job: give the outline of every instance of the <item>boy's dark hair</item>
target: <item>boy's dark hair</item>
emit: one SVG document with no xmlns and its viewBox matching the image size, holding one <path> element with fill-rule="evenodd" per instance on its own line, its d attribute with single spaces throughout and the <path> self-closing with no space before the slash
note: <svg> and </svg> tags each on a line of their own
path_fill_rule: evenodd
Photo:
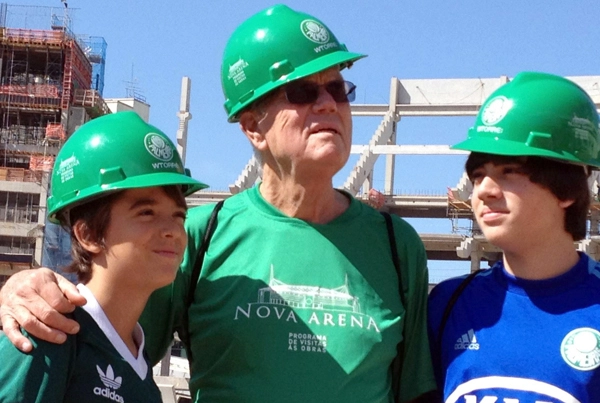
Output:
<svg viewBox="0 0 600 403">
<path fill-rule="evenodd" d="M 124 191 L 119 191 L 91 201 L 75 207 L 69 212 L 71 227 L 66 229 L 70 232 L 71 240 L 71 254 L 72 260 L 71 264 L 63 269 L 65 272 L 76 273 L 79 281 L 84 284 L 88 282 L 91 278 L 91 270 L 93 254 L 83 248 L 76 238 L 72 229 L 75 224 L 80 220 L 83 222 L 85 235 L 89 241 L 94 242 L 105 248 L 104 239 L 111 217 L 110 213 L 113 205 L 122 195 Z M 175 201 L 178 206 L 187 208 L 185 198 L 179 186 L 172 185 L 162 187 L 168 197 Z"/>
<path fill-rule="evenodd" d="M 588 173 L 581 165 L 569 164 L 546 158 L 531 156 L 524 157 L 520 156 L 504 156 L 484 153 L 472 152 L 468 158 L 465 167 L 467 175 L 471 178 L 474 170 L 489 162 L 495 165 L 512 164 L 516 163 L 520 165 L 524 174 L 528 176 L 530 181 L 547 189 L 561 201 L 574 200 L 573 204 L 566 208 L 564 229 L 577 241 L 586 238 L 587 220 L 590 204 L 590 192 L 587 181 Z"/>
</svg>

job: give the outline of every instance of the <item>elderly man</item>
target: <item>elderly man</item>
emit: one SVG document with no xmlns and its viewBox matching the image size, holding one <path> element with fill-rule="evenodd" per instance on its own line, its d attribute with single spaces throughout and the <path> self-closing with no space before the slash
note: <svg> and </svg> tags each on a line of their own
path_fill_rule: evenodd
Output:
<svg viewBox="0 0 600 403">
<path fill-rule="evenodd" d="M 209 205 L 190 210 L 187 221 L 189 246 L 175 283 L 155 293 L 148 304 L 142 322 L 151 359 L 159 361 L 177 331 L 185 342 L 191 364 L 190 388 L 196 402 L 280 401 L 293 402 L 407 402 L 435 388 L 428 348 L 425 317 L 428 280 L 424 247 L 413 227 L 395 216 L 389 232 L 382 214 L 333 187 L 332 179 L 349 158 L 352 134 L 350 103 L 356 86 L 344 80 L 340 71 L 365 55 L 349 52 L 323 23 L 312 16 L 278 5 L 256 14 L 240 25 L 230 38 L 223 55 L 222 80 L 229 122 L 238 122 L 262 163 L 263 177 L 260 185 L 226 200 L 220 211 Z M 55 285 L 54 275 L 43 272 L 16 274 L 2 290 L 2 317 L 6 331 L 16 344 L 24 346 L 16 320 L 33 334 L 61 337 L 62 332 L 45 327 L 29 314 L 29 310 L 62 331 L 70 331 L 71 324 L 36 296 L 37 291 L 54 301 L 53 307 L 63 312 L 82 302 L 69 285 L 58 282 L 68 301 Z M 214 210 L 214 225 L 207 225 Z M 49 283 L 39 278 L 50 277 Z"/>
</svg>

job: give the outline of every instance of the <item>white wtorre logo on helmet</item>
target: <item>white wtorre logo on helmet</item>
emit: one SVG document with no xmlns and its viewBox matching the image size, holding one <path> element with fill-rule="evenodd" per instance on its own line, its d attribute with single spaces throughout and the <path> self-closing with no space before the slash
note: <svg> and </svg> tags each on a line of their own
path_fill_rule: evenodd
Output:
<svg viewBox="0 0 600 403">
<path fill-rule="evenodd" d="M 113 401 L 120 403 L 124 403 L 123 397 L 116 393 L 116 390 L 119 389 L 122 383 L 122 379 L 120 376 L 116 378 L 111 365 L 109 364 L 107 368 L 106 373 L 97 365 L 96 366 L 99 375 L 102 382 L 106 387 L 105 388 L 95 387 L 93 391 L 95 395 L 102 396 Z"/>
<path fill-rule="evenodd" d="M 482 113 L 482 122 L 486 125 L 494 125 L 502 120 L 506 115 L 513 105 L 512 101 L 503 96 L 497 96 L 488 102 L 484 109 Z"/>
<path fill-rule="evenodd" d="M 329 32 L 325 26 L 318 22 L 314 20 L 304 20 L 301 24 L 301 29 L 303 34 L 310 40 L 316 43 L 323 44 L 329 42 Z"/>
<path fill-rule="evenodd" d="M 146 148 L 149 153 L 158 159 L 164 161 L 168 161 L 172 159 L 173 154 L 173 150 L 171 146 L 167 143 L 163 137 L 156 133 L 148 133 L 144 139 L 144 143 Z"/>
</svg>

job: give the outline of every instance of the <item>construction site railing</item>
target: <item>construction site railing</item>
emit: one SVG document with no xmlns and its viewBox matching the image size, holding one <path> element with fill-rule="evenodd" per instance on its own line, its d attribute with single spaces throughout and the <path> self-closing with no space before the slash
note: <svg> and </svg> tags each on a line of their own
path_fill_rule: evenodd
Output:
<svg viewBox="0 0 600 403">
<path fill-rule="evenodd" d="M 13 28 L 0 28 L 0 38 L 4 44 L 12 42 L 20 44 L 38 45 L 57 46 L 61 46 L 65 40 L 65 33 L 62 31 L 40 30 L 36 30 Z"/>
<path fill-rule="evenodd" d="M 108 106 L 100 94 L 96 90 L 90 89 L 76 89 L 74 92 L 73 106 L 81 106 L 89 109 L 90 108 L 96 109 L 99 115 L 105 115 L 111 113 Z"/>
<path fill-rule="evenodd" d="M 43 171 L 37 171 L 21 168 L 0 168 L 0 181 L 30 182 L 42 183 Z"/>
<path fill-rule="evenodd" d="M 21 207 L 0 207 L 0 222 L 25 223 L 29 224 L 38 222 L 39 207 L 36 206 L 35 208 Z"/>
<path fill-rule="evenodd" d="M 46 144 L 46 128 L 17 125 L 14 125 L 7 128 L 0 128 L 0 146 L 3 144 L 20 144 L 27 145 L 42 146 Z"/>
</svg>

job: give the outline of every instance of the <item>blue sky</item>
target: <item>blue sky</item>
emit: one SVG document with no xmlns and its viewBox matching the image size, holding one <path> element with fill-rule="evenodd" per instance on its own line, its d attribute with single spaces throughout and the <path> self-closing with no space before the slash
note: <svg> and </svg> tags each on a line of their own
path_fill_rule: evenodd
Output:
<svg viewBox="0 0 600 403">
<path fill-rule="evenodd" d="M 357 85 L 357 103 L 387 103 L 391 76 L 402 79 L 498 77 L 502 75 L 513 76 L 522 70 L 535 70 L 570 76 L 600 74 L 599 54 L 600 34 L 598 19 L 600 4 L 597 0 L 550 1 L 546 0 L 454 1 L 435 0 L 425 1 L 292 0 L 284 3 L 292 8 L 312 14 L 321 19 L 350 50 L 369 54 L 344 75 Z M 127 82 L 136 79 L 138 88 L 151 106 L 150 122 L 167 132 L 174 139 L 177 128 L 181 78 L 188 75 L 192 80 L 191 111 L 186 164 L 194 176 L 218 190 L 224 190 L 235 181 L 251 155 L 250 147 L 236 125 L 226 122 L 219 75 L 222 52 L 229 36 L 240 23 L 253 14 L 276 3 L 262 0 L 209 0 L 167 1 L 113 0 L 93 1 L 69 0 L 75 33 L 104 37 L 108 44 L 104 93 L 105 98 L 126 96 Z M 447 186 L 455 186 L 462 172 L 463 156 L 431 157 L 399 156 L 395 189 L 404 194 L 444 194 Z M 398 124 L 398 144 L 451 144 L 462 140 L 474 118 L 406 118 Z M 354 144 L 365 144 L 379 123 L 380 118 L 355 118 Z M 413 222 L 420 232 L 450 232 L 451 224 L 448 219 Z M 15 5 L 37 5 L 62 7 L 60 0 L 11 1 Z M 335 185 L 342 185 L 356 158 L 351 158 L 349 164 L 336 179 Z M 383 188 L 383 176 L 375 174 L 375 187 Z M 455 269 L 458 265 L 443 265 Z"/>
</svg>

